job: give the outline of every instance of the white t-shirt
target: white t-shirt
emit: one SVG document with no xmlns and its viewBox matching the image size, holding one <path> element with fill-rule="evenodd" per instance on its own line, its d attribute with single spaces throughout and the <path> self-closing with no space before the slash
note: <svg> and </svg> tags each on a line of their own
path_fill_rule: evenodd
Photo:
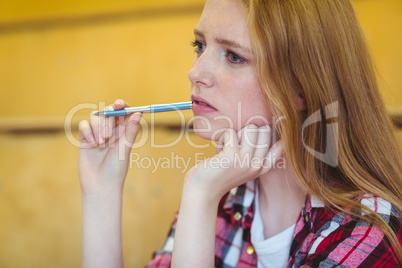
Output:
<svg viewBox="0 0 402 268">
<path fill-rule="evenodd" d="M 263 229 L 263 225 L 258 203 L 259 197 L 258 188 L 257 186 L 255 200 L 255 205 L 254 218 L 252 223 L 251 232 L 251 241 L 253 245 L 258 258 L 257 268 L 275 268 L 286 267 L 289 257 L 290 248 L 292 240 L 295 224 L 291 226 L 287 229 L 276 235 L 268 239 L 265 239 Z"/>
</svg>

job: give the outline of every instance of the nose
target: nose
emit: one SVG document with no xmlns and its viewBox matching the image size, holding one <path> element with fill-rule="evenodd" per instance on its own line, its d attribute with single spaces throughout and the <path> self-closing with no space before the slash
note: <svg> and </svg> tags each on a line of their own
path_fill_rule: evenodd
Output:
<svg viewBox="0 0 402 268">
<path fill-rule="evenodd" d="M 192 67 L 188 73 L 188 76 L 192 84 L 201 87 L 206 87 L 208 88 L 213 86 L 214 84 L 214 74 L 213 76 L 214 71 L 212 59 L 211 59 L 209 54 L 208 53 L 206 49 L 201 55 L 194 60 Z"/>
</svg>

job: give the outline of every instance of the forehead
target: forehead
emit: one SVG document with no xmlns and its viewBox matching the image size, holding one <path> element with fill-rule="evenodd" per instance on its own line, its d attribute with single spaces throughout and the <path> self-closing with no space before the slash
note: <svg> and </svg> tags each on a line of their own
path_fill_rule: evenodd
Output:
<svg viewBox="0 0 402 268">
<path fill-rule="evenodd" d="M 208 0 L 205 5 L 202 15 L 196 29 L 201 32 L 208 38 L 208 34 L 212 38 L 236 39 L 237 42 L 242 42 L 243 45 L 249 46 L 249 29 L 247 23 L 247 15 L 246 10 L 240 0 Z"/>
</svg>

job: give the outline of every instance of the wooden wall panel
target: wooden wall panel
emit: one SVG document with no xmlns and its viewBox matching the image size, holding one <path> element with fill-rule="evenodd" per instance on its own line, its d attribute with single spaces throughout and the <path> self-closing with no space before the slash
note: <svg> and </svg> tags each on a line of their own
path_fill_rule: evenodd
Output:
<svg viewBox="0 0 402 268">
<path fill-rule="evenodd" d="M 382 95 L 387 106 L 392 110 L 397 110 L 398 107 L 402 107 L 402 77 L 401 73 L 402 67 L 402 53 L 401 49 L 402 45 L 402 1 L 398 0 L 356 0 L 351 2 L 353 3 L 359 20 L 369 45 L 378 73 L 379 82 Z M 401 114 L 401 109 L 398 113 Z"/>
<path fill-rule="evenodd" d="M 77 166 L 78 149 L 67 140 L 63 132 L 50 134 L 0 134 L 0 267 L 79 267 L 81 260 L 81 200 Z M 143 267 L 151 258 L 153 252 L 161 247 L 180 201 L 182 184 L 186 171 L 199 161 L 211 156 L 215 150 L 213 145 L 202 140 L 193 134 L 180 138 L 180 132 L 159 128 L 154 134 L 144 134 L 144 145 L 132 151 L 132 159 L 124 189 L 123 206 L 123 234 L 124 262 L 127 267 Z M 152 144 L 168 147 L 164 148 L 153 148 Z M 202 146 L 207 148 L 200 149 L 193 146 Z M 183 162 L 189 163 L 187 169 Z M 171 143 L 177 143 L 172 148 Z M 158 162 L 162 165 L 158 168 Z"/>
<path fill-rule="evenodd" d="M 141 21 L 118 22 L 92 26 L 64 28 L 55 30 L 32 32 L 25 32 L 6 35 L 0 35 L 0 88 L 3 93 L 3 104 L 0 108 L 0 115 L 4 117 L 27 116 L 64 116 L 72 108 L 81 103 L 95 103 L 104 102 L 108 104 L 119 98 L 124 98 L 133 105 L 141 105 L 188 100 L 190 90 L 187 75 L 194 57 L 193 48 L 189 45 L 193 38 L 192 32 L 197 23 L 198 15 L 189 15 Z M 19 104 L 16 110 L 15 104 Z"/>
<path fill-rule="evenodd" d="M 22 0 L 2 0 L 0 3 L 0 24 L 7 24 L 25 21 L 34 21 L 46 19 L 61 18 L 67 18 L 92 15 L 96 14 L 115 13 L 120 13 L 130 11 L 144 10 L 165 8 L 201 5 L 205 4 L 205 0 L 172 0 L 168 1 L 162 0 L 149 0 L 145 1 L 139 0 L 116 0 L 112 1 L 106 0 L 73 0 L 63 1 L 41 0 L 32 1 Z"/>
</svg>

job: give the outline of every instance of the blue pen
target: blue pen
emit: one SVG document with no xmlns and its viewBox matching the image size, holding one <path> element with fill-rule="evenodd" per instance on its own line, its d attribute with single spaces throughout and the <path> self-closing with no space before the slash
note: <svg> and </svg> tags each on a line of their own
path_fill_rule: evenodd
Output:
<svg viewBox="0 0 402 268">
<path fill-rule="evenodd" d="M 134 107 L 125 108 L 118 110 L 106 110 L 95 113 L 96 116 L 107 116 L 105 117 L 114 116 L 122 116 L 137 112 L 148 113 L 152 113 L 163 112 L 172 111 L 183 110 L 192 109 L 192 101 L 188 101 L 186 102 L 181 102 L 162 104 L 155 104 L 146 106 Z"/>
</svg>

